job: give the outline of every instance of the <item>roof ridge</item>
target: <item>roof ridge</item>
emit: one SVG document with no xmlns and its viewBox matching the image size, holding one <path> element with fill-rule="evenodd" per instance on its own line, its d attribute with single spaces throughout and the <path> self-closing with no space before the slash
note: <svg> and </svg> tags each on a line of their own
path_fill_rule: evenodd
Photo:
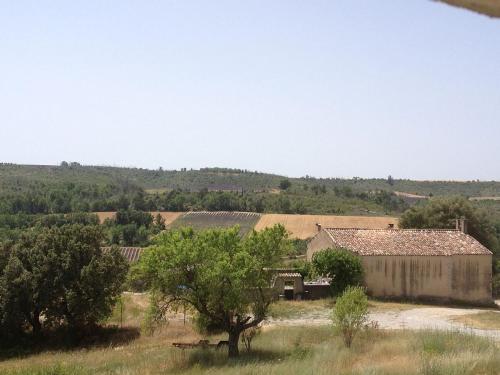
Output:
<svg viewBox="0 0 500 375">
<path fill-rule="evenodd" d="M 462 232 L 458 229 L 454 229 L 436 228 L 437 229 L 429 228 L 353 228 L 349 228 L 325 227 L 324 230 L 338 230 L 347 231 L 351 230 L 366 231 L 398 231 L 400 232 L 405 231 L 412 232 L 410 231 L 419 232 Z"/>
</svg>

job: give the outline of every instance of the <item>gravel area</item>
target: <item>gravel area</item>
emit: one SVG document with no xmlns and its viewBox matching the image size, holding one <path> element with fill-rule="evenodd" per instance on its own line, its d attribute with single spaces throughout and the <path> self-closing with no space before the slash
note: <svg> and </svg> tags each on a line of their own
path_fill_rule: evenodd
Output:
<svg viewBox="0 0 500 375">
<path fill-rule="evenodd" d="M 458 308 L 438 307 L 420 307 L 415 309 L 374 312 L 370 313 L 369 320 L 373 322 L 377 322 L 379 327 L 385 329 L 409 329 L 413 330 L 424 329 L 448 330 L 464 332 L 492 338 L 496 340 L 500 340 L 500 330 L 491 330 L 471 328 L 459 322 L 453 321 L 454 317 L 488 311 L 484 309 Z M 326 310 L 323 312 L 314 314 L 314 316 L 305 316 L 294 319 L 269 319 L 265 322 L 264 326 L 315 325 L 327 325 L 332 323 L 329 317 L 330 312 Z M 500 314 L 500 311 L 490 310 L 497 313 Z"/>
</svg>

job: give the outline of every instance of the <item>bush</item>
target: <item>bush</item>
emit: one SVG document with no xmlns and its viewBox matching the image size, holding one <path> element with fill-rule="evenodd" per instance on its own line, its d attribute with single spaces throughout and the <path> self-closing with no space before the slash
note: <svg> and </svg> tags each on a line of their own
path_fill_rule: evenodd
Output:
<svg viewBox="0 0 500 375">
<path fill-rule="evenodd" d="M 259 326 L 257 326 L 248 329 L 242 332 L 241 339 L 241 340 L 245 346 L 246 350 L 249 352 L 251 349 L 251 344 L 254 338 L 260 334 L 261 330 Z"/>
<path fill-rule="evenodd" d="M 368 300 L 363 288 L 361 287 L 353 287 L 349 286 L 344 292 L 336 301 L 332 318 L 336 331 L 341 334 L 346 347 L 351 347 L 352 342 L 357 332 L 364 326 L 367 321 L 368 315 Z"/>
<path fill-rule="evenodd" d="M 312 260 L 313 266 L 317 274 L 331 278 L 331 291 L 334 296 L 341 294 L 348 286 L 356 286 L 361 284 L 363 279 L 363 271 L 361 262 L 359 258 L 348 251 L 344 249 L 326 249 L 315 254 Z"/>
</svg>

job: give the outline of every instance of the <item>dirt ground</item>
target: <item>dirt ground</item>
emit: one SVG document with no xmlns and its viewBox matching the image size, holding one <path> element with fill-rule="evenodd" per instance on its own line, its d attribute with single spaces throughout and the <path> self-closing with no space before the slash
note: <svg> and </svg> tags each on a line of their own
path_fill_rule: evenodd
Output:
<svg viewBox="0 0 500 375">
<path fill-rule="evenodd" d="M 491 311 L 500 315 L 500 310 L 492 310 L 473 308 L 440 307 L 434 306 L 418 306 L 414 308 L 398 308 L 395 303 L 393 308 L 381 309 L 376 307 L 371 309 L 369 317 L 370 322 L 376 322 L 380 328 L 387 329 L 409 329 L 413 330 L 424 329 L 450 330 L 476 334 L 477 335 L 491 338 L 500 341 L 500 329 L 483 329 L 473 328 L 453 319 L 459 316 L 477 314 L 486 311 Z M 266 321 L 264 326 L 282 326 L 291 325 L 295 326 L 310 325 L 326 325 L 331 324 L 330 316 L 331 310 L 326 308 L 322 311 L 315 311 L 311 316 L 305 315 L 295 318 L 275 319 L 271 318 Z M 500 301 L 496 302 L 500 305 Z"/>
</svg>

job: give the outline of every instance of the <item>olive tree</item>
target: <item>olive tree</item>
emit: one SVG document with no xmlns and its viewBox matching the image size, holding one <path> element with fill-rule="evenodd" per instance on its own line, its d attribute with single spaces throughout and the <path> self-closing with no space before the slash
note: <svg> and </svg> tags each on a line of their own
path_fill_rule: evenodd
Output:
<svg viewBox="0 0 500 375">
<path fill-rule="evenodd" d="M 281 256 L 288 250 L 287 233 L 283 226 L 278 225 L 258 232 L 254 231 L 242 239 L 237 228 L 204 230 L 196 232 L 190 228 L 161 233 L 156 239 L 154 245 L 145 252 L 140 261 L 143 272 L 152 290 L 157 311 L 164 314 L 170 309 L 187 304 L 199 314 L 199 319 L 206 327 L 226 332 L 228 336 L 228 353 L 230 357 L 239 356 L 238 343 L 242 332 L 250 328 L 258 326 L 266 317 L 270 303 L 275 299 L 275 292 L 270 288 L 273 274 L 265 269 L 279 265 Z"/>
</svg>

